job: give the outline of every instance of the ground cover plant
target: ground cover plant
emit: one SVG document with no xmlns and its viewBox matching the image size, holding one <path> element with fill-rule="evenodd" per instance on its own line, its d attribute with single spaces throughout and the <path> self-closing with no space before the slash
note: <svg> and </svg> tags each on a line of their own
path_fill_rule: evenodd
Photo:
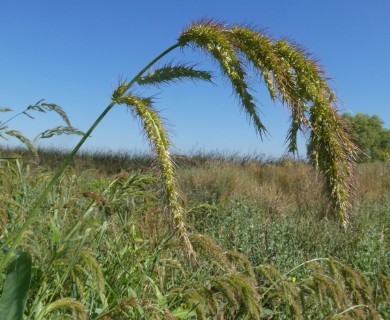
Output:
<svg viewBox="0 0 390 320">
<path fill-rule="evenodd" d="M 161 199 L 160 184 L 155 171 L 140 171 L 138 157 L 133 164 L 130 159 L 118 174 L 106 173 L 99 167 L 93 167 L 85 154 L 78 161 L 86 161 L 81 172 L 70 166 L 46 203 L 36 222 L 19 248 L 31 254 L 33 262 L 32 281 L 26 313 L 30 319 L 86 318 L 97 319 L 211 319 L 215 318 L 236 319 L 246 318 L 283 319 L 331 319 L 345 311 L 339 318 L 386 319 L 389 314 L 388 279 L 390 263 L 388 253 L 390 243 L 388 239 L 390 195 L 390 166 L 380 163 L 358 165 L 359 184 L 350 228 L 345 232 L 329 212 L 327 198 L 320 192 L 312 193 L 315 174 L 309 165 L 284 159 L 277 162 L 264 162 L 209 156 L 191 158 L 177 172 L 179 188 L 188 209 L 188 225 L 192 232 L 190 238 L 198 255 L 198 265 L 193 265 L 187 258 L 185 247 L 171 232 Z M 2 178 L 2 239 L 8 239 L 22 224 L 29 204 L 43 188 L 54 172 L 41 160 L 41 165 L 14 160 L 1 162 Z M 123 155 L 109 160 L 110 166 L 116 163 L 123 164 Z M 46 161 L 50 164 L 49 153 L 46 149 Z M 382 179 L 372 179 L 374 172 Z M 299 197 L 303 203 L 294 200 Z"/>
<path fill-rule="evenodd" d="M 355 145 L 350 141 L 345 122 L 337 111 L 336 98 L 315 61 L 298 46 L 284 40 L 274 40 L 252 28 L 241 26 L 229 26 L 213 21 L 200 21 L 184 30 L 175 44 L 154 59 L 130 81 L 121 82 L 113 93 L 111 102 L 54 173 L 49 167 L 16 159 L 1 162 L 2 248 L 0 270 L 5 278 L 2 288 L 2 301 L 26 304 L 24 317 L 28 319 L 216 319 L 319 319 L 380 319 L 388 316 L 389 284 L 386 250 L 388 245 L 386 214 L 380 226 L 374 225 L 367 235 L 356 238 L 366 240 L 348 247 L 360 253 L 359 246 L 371 253 L 360 259 L 347 259 L 345 250 L 337 250 L 337 245 L 344 246 L 342 233 L 352 229 L 351 212 L 353 203 Z M 168 134 L 151 98 L 134 95 L 134 88 L 162 84 L 185 79 L 211 81 L 211 74 L 184 64 L 151 68 L 173 49 L 188 47 L 203 51 L 216 61 L 260 136 L 266 133 L 250 89 L 248 70 L 253 68 L 264 81 L 272 99 L 279 99 L 291 109 L 292 121 L 287 137 L 289 152 L 295 152 L 297 131 L 302 131 L 308 135 L 310 163 L 321 172 L 316 189 L 279 175 L 279 165 L 269 164 L 271 171 L 260 170 L 254 160 L 248 164 L 252 171 L 238 167 L 234 163 L 209 163 L 194 170 L 190 165 L 176 175 Z M 126 169 L 114 175 L 72 167 L 77 152 L 97 125 L 114 106 L 125 104 L 139 120 L 155 154 L 153 161 L 160 170 L 143 172 Z M 225 172 L 203 189 L 201 180 L 202 170 L 215 170 L 214 175 L 228 165 L 235 166 L 236 178 L 246 173 L 254 183 L 248 187 L 234 190 Z M 293 233 L 299 228 L 310 230 L 309 222 L 328 231 L 329 237 L 340 241 L 320 250 L 325 256 L 310 256 L 318 251 L 311 241 Z M 24 295 L 14 299 L 13 292 L 19 292 L 15 266 L 30 264 L 31 259 L 17 260 L 22 257 L 17 249 L 32 256 L 31 286 L 28 298 Z M 295 196 L 315 189 L 326 191 L 317 201 Z M 18 313 L 8 314 L 4 302 L 0 314 L 5 319 L 20 319 L 24 308 L 19 306 Z M 288 189 L 294 190 L 287 194 L 293 205 L 281 209 L 279 200 Z M 287 159 L 283 166 L 294 165 L 294 172 L 309 172 L 307 164 L 291 164 Z M 271 177 L 268 187 L 254 182 L 261 178 L 266 181 L 267 171 Z M 383 213 L 387 191 L 383 191 L 384 196 L 377 212 Z M 370 261 L 372 253 L 376 257 L 374 265 L 365 266 L 363 261 Z M 294 256 L 286 257 L 291 248 L 295 248 Z M 286 181 L 278 188 L 276 183 L 279 178 Z M 248 222 L 240 230 L 239 220 Z"/>
</svg>

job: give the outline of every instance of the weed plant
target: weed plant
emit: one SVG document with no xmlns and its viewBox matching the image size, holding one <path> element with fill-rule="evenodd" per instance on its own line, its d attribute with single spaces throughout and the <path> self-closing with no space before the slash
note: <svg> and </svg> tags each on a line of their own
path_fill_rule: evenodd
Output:
<svg viewBox="0 0 390 320">
<path fill-rule="evenodd" d="M 187 161 L 198 165 L 189 165 L 178 172 L 179 185 L 185 188 L 186 199 L 189 210 L 188 222 L 194 232 L 190 239 L 199 255 L 198 266 L 189 265 L 183 244 L 174 237 L 164 217 L 159 182 L 154 172 L 125 171 L 109 175 L 95 169 L 93 162 L 86 161 L 90 167 L 68 168 L 54 191 L 49 196 L 37 224 L 29 229 L 20 248 L 32 254 L 34 263 L 32 283 L 26 311 L 29 319 L 57 319 L 61 318 L 84 319 L 256 319 L 261 317 L 265 319 L 386 319 L 389 315 L 389 237 L 389 190 L 384 182 L 371 182 L 378 191 L 378 196 L 356 203 L 351 227 L 345 232 L 333 217 L 326 214 L 327 206 L 326 198 L 319 191 L 308 205 L 303 207 L 292 201 L 294 192 L 303 199 L 310 196 L 310 187 L 303 188 L 315 175 L 307 164 L 282 161 L 269 163 L 222 160 L 222 155 L 217 161 L 215 156 L 200 164 L 196 159 Z M 21 224 L 32 200 L 45 186 L 52 173 L 47 166 L 31 166 L 18 160 L 0 162 L 2 185 L 2 240 L 6 242 Z M 365 186 L 365 177 L 371 180 L 371 174 L 380 163 L 360 166 L 360 185 Z M 304 180 L 297 181 L 298 170 L 307 170 Z M 279 196 L 275 198 L 274 189 L 279 189 Z M 263 198 L 259 200 L 257 192 L 263 193 Z"/>
<path fill-rule="evenodd" d="M 387 182 L 382 180 L 380 201 L 360 202 L 352 219 L 356 146 L 350 140 L 345 123 L 338 113 L 335 96 L 315 61 L 301 48 L 284 40 L 274 40 L 250 27 L 227 25 L 213 21 L 201 21 L 186 28 L 174 44 L 155 58 L 131 80 L 119 83 L 109 104 L 53 174 L 50 167 L 15 159 L 0 160 L 1 182 L 1 241 L 0 264 L 2 295 L 1 315 L 6 313 L 4 301 L 18 285 L 14 272 L 16 248 L 32 256 L 32 281 L 25 312 L 27 319 L 321 319 L 380 319 L 389 317 L 390 281 L 388 271 L 388 218 L 384 213 L 388 206 Z M 261 164 L 257 161 L 226 161 L 217 157 L 194 168 L 187 164 L 177 176 L 168 133 L 150 97 L 134 95 L 134 87 L 158 85 L 185 79 L 211 81 L 211 74 L 183 64 L 168 64 L 153 70 L 154 65 L 174 49 L 188 47 L 203 51 L 217 62 L 259 135 L 267 134 L 250 89 L 248 70 L 254 68 L 266 85 L 272 99 L 284 102 L 291 110 L 291 125 L 287 138 L 289 151 L 295 153 L 297 132 L 302 131 L 308 135 L 310 162 L 321 174 L 316 173 L 305 164 L 284 159 L 278 163 Z M 159 171 L 120 170 L 126 164 L 121 158 L 116 168 L 106 155 L 96 157 L 99 168 L 109 166 L 103 171 L 75 166 L 75 155 L 98 124 L 115 105 L 126 105 L 140 122 L 154 153 L 153 162 Z M 358 213 L 367 204 L 379 206 L 368 215 Z M 368 222 L 379 214 L 378 224 Z M 10 277 L 15 285 L 8 286 Z M 341 224 L 335 225 L 335 216 Z"/>
</svg>

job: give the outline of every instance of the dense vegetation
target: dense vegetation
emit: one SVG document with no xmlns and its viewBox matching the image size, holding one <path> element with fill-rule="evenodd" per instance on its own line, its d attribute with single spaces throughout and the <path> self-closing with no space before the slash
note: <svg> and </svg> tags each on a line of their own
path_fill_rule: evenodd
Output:
<svg viewBox="0 0 390 320">
<path fill-rule="evenodd" d="M 292 319 L 379 319 L 388 317 L 390 292 L 388 240 L 389 169 L 386 164 L 355 167 L 358 149 L 349 134 L 346 120 L 338 113 L 337 100 L 321 68 L 307 52 L 294 43 L 284 40 L 275 40 L 251 27 L 231 26 L 211 20 L 201 20 L 185 29 L 174 44 L 155 58 L 128 82 L 121 82 L 112 94 L 110 102 L 85 133 L 73 128 L 62 109 L 56 105 L 39 102 L 17 115 L 29 115 L 31 111 L 56 111 L 68 125 L 43 131 L 32 142 L 17 131 L 9 130 L 8 124 L 14 117 L 0 124 L 0 137 L 17 137 L 35 154 L 31 162 L 12 150 L 4 151 L 0 164 L 0 199 L 1 239 L 0 265 L 1 283 L 0 320 L 40 319 Z M 291 124 L 287 134 L 288 152 L 297 152 L 297 132 L 302 131 L 308 139 L 309 164 L 285 159 L 274 162 L 251 157 L 230 157 L 230 162 L 218 155 L 172 156 L 169 134 L 150 97 L 133 94 L 137 90 L 185 79 L 211 81 L 212 74 L 185 64 L 166 64 L 156 69 L 150 69 L 174 49 L 187 47 L 202 51 L 216 62 L 260 137 L 266 133 L 251 87 L 252 70 L 264 82 L 272 100 L 284 102 L 291 112 Z M 152 146 L 153 156 L 130 159 L 123 153 L 119 158 L 105 154 L 75 156 L 82 145 L 110 110 L 117 105 L 126 105 L 134 117 L 139 119 L 143 132 Z M 59 152 L 37 152 L 34 141 L 58 134 L 79 134 L 83 137 L 66 157 Z M 356 189 L 357 178 L 360 174 L 362 184 Z M 9 108 L 1 108 L 0 112 L 9 112 Z"/>
<path fill-rule="evenodd" d="M 390 315 L 390 262 L 389 249 L 390 167 L 388 163 L 360 164 L 357 169 L 359 180 L 350 228 L 345 231 L 329 212 L 329 201 L 321 191 L 321 180 L 307 164 L 286 159 L 275 160 L 258 157 L 247 157 L 197 154 L 190 157 L 178 156 L 174 158 L 178 165 L 178 183 L 183 205 L 188 209 L 188 221 L 191 231 L 191 240 L 198 254 L 197 264 L 190 262 L 183 244 L 174 237 L 163 212 L 164 207 L 155 161 L 152 156 L 97 153 L 93 155 L 84 154 L 76 157 L 48 198 L 36 222 L 28 231 L 20 247 L 33 256 L 33 275 L 26 313 L 29 319 L 59 319 L 69 315 L 70 319 L 289 319 L 387 319 Z M 1 239 L 6 243 L 20 226 L 33 201 L 53 174 L 52 169 L 65 155 L 59 151 L 40 150 L 40 164 L 26 159 L 1 161 Z M 10 157 L 21 153 L 3 150 L 2 154 Z"/>
<path fill-rule="evenodd" d="M 349 127 L 354 140 L 361 150 L 359 158 L 360 162 L 379 161 L 385 161 L 390 159 L 390 130 L 385 128 L 384 127 L 384 121 L 377 115 L 370 115 L 362 113 L 358 113 L 353 115 L 344 112 L 343 116 L 350 123 Z"/>
</svg>

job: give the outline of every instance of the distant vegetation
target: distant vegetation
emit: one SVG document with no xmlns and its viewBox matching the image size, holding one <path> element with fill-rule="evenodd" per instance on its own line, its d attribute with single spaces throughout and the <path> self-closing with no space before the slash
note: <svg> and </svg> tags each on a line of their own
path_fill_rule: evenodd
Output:
<svg viewBox="0 0 390 320">
<path fill-rule="evenodd" d="M 330 202 L 321 191 L 322 180 L 308 164 L 288 159 L 267 159 L 260 155 L 256 157 L 198 153 L 188 157 L 174 156 L 178 164 L 177 183 L 182 202 L 188 211 L 187 222 L 191 232 L 190 238 L 198 254 L 198 262 L 194 266 L 186 257 L 185 246 L 173 236 L 167 220 L 161 213 L 164 209 L 156 161 L 152 156 L 121 153 L 117 155 L 94 153 L 76 157 L 44 204 L 44 208 L 19 247 L 32 255 L 34 265 L 30 292 L 26 310 L 31 319 L 58 319 L 67 316 L 74 319 L 215 319 L 222 316 L 226 319 L 383 319 L 390 317 L 390 261 L 389 250 L 390 164 L 386 163 L 361 164 L 357 168 L 358 183 L 350 228 L 344 231 L 330 213 Z M 41 192 L 56 166 L 67 155 L 59 150 L 40 150 L 40 164 L 28 160 L 29 153 L 24 153 L 25 159 L 0 161 L 1 181 L 1 241 L 7 243 L 23 221 L 34 198 Z M 9 150 L 1 155 L 20 154 L 18 150 Z"/>
<path fill-rule="evenodd" d="M 384 122 L 378 115 L 370 115 L 362 113 L 358 113 L 353 116 L 344 112 L 343 117 L 348 120 L 352 137 L 361 150 L 358 160 L 362 162 L 377 161 L 377 160 L 384 161 L 390 161 L 390 129 L 383 128 Z"/>
</svg>

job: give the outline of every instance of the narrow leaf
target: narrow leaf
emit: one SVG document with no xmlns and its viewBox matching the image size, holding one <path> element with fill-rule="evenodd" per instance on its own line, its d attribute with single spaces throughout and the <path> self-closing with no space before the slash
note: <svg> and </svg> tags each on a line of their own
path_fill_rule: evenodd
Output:
<svg viewBox="0 0 390 320">
<path fill-rule="evenodd" d="M 28 117 L 32 119 L 36 119 L 34 117 L 29 114 L 25 111 L 21 112 L 26 115 Z"/>
<path fill-rule="evenodd" d="M 179 319 L 190 319 L 194 317 L 196 317 L 196 312 L 195 310 L 187 309 L 183 309 L 179 307 L 180 308 L 175 309 L 172 313 L 173 315 Z"/>
</svg>

